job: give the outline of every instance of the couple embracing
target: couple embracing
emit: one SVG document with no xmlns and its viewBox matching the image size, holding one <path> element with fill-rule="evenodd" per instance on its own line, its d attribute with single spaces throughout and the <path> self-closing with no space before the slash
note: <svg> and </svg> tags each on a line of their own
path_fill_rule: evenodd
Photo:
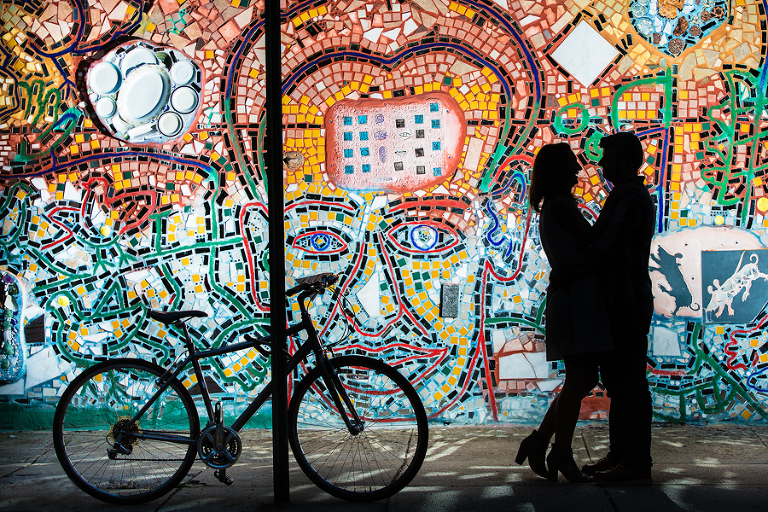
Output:
<svg viewBox="0 0 768 512">
<path fill-rule="evenodd" d="M 614 185 L 597 220 L 592 227 L 581 214 L 571 192 L 581 167 L 569 145 L 565 143 L 547 145 L 541 148 L 534 162 L 530 187 L 530 206 L 540 214 L 539 225 L 541 242 L 551 267 L 546 314 L 546 354 L 549 361 L 564 360 L 566 378 L 561 391 L 551 403 L 539 428 L 521 442 L 515 461 L 522 465 L 527 459 L 532 471 L 555 482 L 561 472 L 569 482 L 651 483 L 651 430 L 652 404 L 646 376 L 647 337 L 653 309 L 653 298 L 648 263 L 655 222 L 654 203 L 638 172 L 644 160 L 644 150 L 637 136 L 630 132 L 619 132 L 601 139 L 602 157 L 598 163 L 605 179 Z M 571 445 L 582 399 L 594 388 L 601 380 L 611 400 L 609 415 L 609 451 L 605 457 L 580 469 L 574 460 Z M 547 450 L 554 436 L 554 441 L 548 455 Z"/>
</svg>

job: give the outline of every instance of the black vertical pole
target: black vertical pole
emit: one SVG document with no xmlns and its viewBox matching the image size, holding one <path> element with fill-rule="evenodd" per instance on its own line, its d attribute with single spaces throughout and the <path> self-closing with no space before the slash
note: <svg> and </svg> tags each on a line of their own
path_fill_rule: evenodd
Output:
<svg viewBox="0 0 768 512">
<path fill-rule="evenodd" d="M 273 341 L 271 366 L 273 383 L 272 402 L 273 455 L 274 500 L 276 504 L 289 502 L 289 480 L 287 426 L 287 387 L 286 360 L 280 356 L 286 349 L 285 278 L 283 169 L 282 154 L 282 101 L 280 0 L 265 0 L 266 99 L 267 125 L 266 155 L 269 225 L 270 307 L 271 332 Z"/>
</svg>

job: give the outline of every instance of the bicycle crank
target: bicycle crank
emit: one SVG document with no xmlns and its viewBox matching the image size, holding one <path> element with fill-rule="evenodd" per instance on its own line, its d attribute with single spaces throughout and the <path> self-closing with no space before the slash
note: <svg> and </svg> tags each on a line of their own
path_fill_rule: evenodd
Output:
<svg viewBox="0 0 768 512">
<path fill-rule="evenodd" d="M 213 468 L 218 469 L 228 468 L 235 464 L 241 455 L 242 445 L 241 439 L 237 432 L 230 428 L 222 425 L 213 425 L 204 429 L 201 433 L 198 439 L 198 453 L 202 461 L 207 465 Z"/>
</svg>

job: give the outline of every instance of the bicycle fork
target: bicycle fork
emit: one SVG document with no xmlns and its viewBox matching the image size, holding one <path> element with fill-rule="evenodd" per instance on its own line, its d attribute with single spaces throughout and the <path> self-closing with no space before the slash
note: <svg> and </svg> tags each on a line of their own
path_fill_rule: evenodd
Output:
<svg viewBox="0 0 768 512">
<path fill-rule="evenodd" d="M 335 405 L 347 427 L 351 435 L 356 436 L 364 431 L 364 423 L 359 416 L 354 406 L 344 388 L 338 375 L 337 369 L 333 366 L 328 358 L 324 355 L 318 358 L 320 368 L 328 391 Z M 349 411 L 349 415 L 344 411 Z"/>
</svg>

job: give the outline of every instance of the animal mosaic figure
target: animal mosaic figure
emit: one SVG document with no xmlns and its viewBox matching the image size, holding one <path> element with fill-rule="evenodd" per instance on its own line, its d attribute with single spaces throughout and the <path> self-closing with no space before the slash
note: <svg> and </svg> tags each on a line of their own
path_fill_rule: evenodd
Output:
<svg viewBox="0 0 768 512">
<path fill-rule="evenodd" d="M 658 265 L 658 270 L 665 278 L 668 284 L 668 288 L 660 284 L 661 289 L 675 298 L 675 307 L 674 316 L 683 307 L 690 307 L 692 311 L 697 311 L 702 307 L 698 304 L 694 304 L 692 295 L 685 280 L 683 273 L 680 269 L 681 265 L 679 261 L 683 256 L 681 253 L 671 254 L 659 246 L 659 256 L 651 254 L 652 261 Z"/>
<path fill-rule="evenodd" d="M 707 289 L 712 297 L 710 303 L 707 307 L 706 311 L 716 311 L 715 316 L 719 318 L 726 307 L 730 316 L 735 314 L 732 305 L 734 297 L 744 290 L 742 297 L 742 302 L 745 302 L 749 295 L 752 283 L 756 280 L 761 278 L 768 281 L 768 274 L 761 273 L 758 267 L 759 258 L 757 254 L 753 254 L 749 257 L 752 262 L 741 267 L 743 259 L 744 253 L 742 253 L 736 272 L 721 285 L 718 279 L 714 279 L 712 284 Z"/>
</svg>

